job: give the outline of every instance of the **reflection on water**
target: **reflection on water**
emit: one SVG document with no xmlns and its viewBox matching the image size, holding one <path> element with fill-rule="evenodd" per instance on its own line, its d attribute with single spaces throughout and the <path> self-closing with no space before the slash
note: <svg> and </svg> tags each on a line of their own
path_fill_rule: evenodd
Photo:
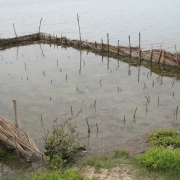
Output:
<svg viewBox="0 0 180 180">
<path fill-rule="evenodd" d="M 164 48 L 175 53 L 174 44 L 178 45 L 176 49 L 180 49 L 180 43 L 179 39 L 180 33 L 180 24 L 177 22 L 180 22 L 180 1 L 176 0 L 152 0 L 148 1 L 140 0 L 110 0 L 90 0 L 92 1 L 76 0 L 61 1 L 57 0 L 30 0 L 15 0 L 0 0 L 0 7 L 1 16 L 0 27 L 0 38 L 16 37 L 12 24 L 14 24 L 18 36 L 38 32 L 39 28 L 40 19 L 43 18 L 42 22 L 41 31 L 48 33 L 66 36 L 72 39 L 79 39 L 78 33 L 77 14 L 79 13 L 82 36 L 84 40 L 100 42 L 102 37 L 105 44 L 107 39 L 106 34 L 109 32 L 110 44 L 117 45 L 120 39 L 120 45 L 128 45 L 128 36 L 131 35 L 131 46 L 138 46 L 138 34 L 141 33 L 142 39 L 142 47 L 146 49 L 150 49 L 152 43 L 154 48 L 159 48 L 161 43 L 164 43 Z"/>
<path fill-rule="evenodd" d="M 18 108 L 18 117 L 21 127 L 28 130 L 30 134 L 42 151 L 43 149 L 43 141 L 42 136 L 44 136 L 41 119 L 46 128 L 50 128 L 53 122 L 56 118 L 60 124 L 66 117 L 70 117 L 75 115 L 82 109 L 82 113 L 73 121 L 76 123 L 82 142 L 85 142 L 89 151 L 98 149 L 102 149 L 108 146 L 112 148 L 122 141 L 138 134 L 146 133 L 155 128 L 172 126 L 172 122 L 179 122 L 180 117 L 178 111 L 176 117 L 176 111 L 177 107 L 180 103 L 180 83 L 176 76 L 170 78 L 165 76 L 167 68 L 165 67 L 146 64 L 150 69 L 140 66 L 133 66 L 138 63 L 131 59 L 129 64 L 119 60 L 116 60 L 110 57 L 104 57 L 85 51 L 80 51 L 70 48 L 67 49 L 51 45 L 38 44 L 28 46 L 11 48 L 0 52 L 0 115 L 13 121 L 14 120 L 12 99 L 16 99 Z M 159 71 L 160 74 L 153 73 Z"/>
</svg>

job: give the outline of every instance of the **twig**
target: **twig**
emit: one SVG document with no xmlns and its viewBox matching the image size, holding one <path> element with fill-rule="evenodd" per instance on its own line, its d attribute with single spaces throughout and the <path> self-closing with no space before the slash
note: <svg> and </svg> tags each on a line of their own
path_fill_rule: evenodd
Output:
<svg viewBox="0 0 180 180">
<path fill-rule="evenodd" d="M 13 99 L 14 106 L 15 120 L 15 125 L 18 129 L 19 127 L 19 126 L 17 118 L 17 112 L 16 101 L 17 100 Z"/>
<path fill-rule="evenodd" d="M 82 45 L 81 40 L 81 35 L 80 26 L 78 12 L 77 14 L 77 18 L 79 30 L 79 35 L 80 41 L 80 45 Z"/>
<path fill-rule="evenodd" d="M 17 35 L 14 24 L 13 25 L 14 31 L 17 38 Z"/>
<path fill-rule="evenodd" d="M 42 19 L 41 17 L 39 28 L 39 34 L 40 32 L 41 25 Z"/>
</svg>

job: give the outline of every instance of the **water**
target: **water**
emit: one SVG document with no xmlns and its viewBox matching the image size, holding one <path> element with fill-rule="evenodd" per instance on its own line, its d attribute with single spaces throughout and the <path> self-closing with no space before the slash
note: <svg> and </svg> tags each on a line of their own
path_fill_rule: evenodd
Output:
<svg viewBox="0 0 180 180">
<path fill-rule="evenodd" d="M 38 32 L 40 19 L 43 17 L 41 29 L 42 32 L 66 36 L 72 39 L 79 39 L 77 19 L 77 13 L 79 13 L 82 36 L 84 40 L 101 42 L 100 41 L 102 37 L 105 43 L 108 32 L 110 36 L 110 44 L 117 45 L 118 40 L 120 40 L 120 44 L 124 45 L 128 45 L 128 36 L 131 35 L 131 42 L 132 46 L 138 46 L 138 34 L 141 33 L 142 39 L 142 45 L 143 49 L 150 49 L 152 43 L 154 48 L 159 48 L 161 43 L 163 43 L 164 49 L 175 52 L 174 45 L 175 43 L 179 52 L 180 44 L 179 38 L 180 34 L 180 24 L 178 23 L 180 20 L 180 2 L 177 0 L 168 1 L 170 0 L 150 0 L 146 1 L 140 0 L 132 1 L 134 0 L 110 0 L 112 1 L 105 0 L 93 1 L 75 0 L 62 1 L 56 0 L 49 1 L 47 0 L 33 0 L 29 1 L 17 0 L 16 1 L 12 0 L 7 1 L 5 0 L 1 0 L 0 5 L 1 18 L 0 25 L 0 38 L 14 37 L 15 35 L 12 24 L 14 24 L 18 36 Z"/>
<path fill-rule="evenodd" d="M 86 117 L 91 127 L 91 137 L 90 146 L 97 144 L 96 131 L 96 123 L 98 123 L 99 129 L 98 140 L 104 140 L 111 136 L 115 137 L 120 134 L 127 137 L 132 133 L 146 133 L 151 127 L 158 126 L 162 123 L 167 124 L 174 121 L 173 113 L 180 101 L 179 91 L 180 85 L 178 81 L 168 77 L 163 77 L 152 72 L 148 69 L 142 66 L 137 67 L 131 66 L 124 62 L 105 57 L 103 58 L 90 52 L 76 50 L 72 48 L 65 49 L 61 47 L 39 44 L 9 49 L 1 52 L 0 57 L 0 70 L 1 74 L 0 85 L 0 114 L 10 120 L 14 119 L 12 99 L 16 99 L 18 106 L 18 118 L 23 129 L 27 129 L 40 148 L 44 148 L 42 139 L 43 133 L 41 127 L 41 114 L 46 128 L 51 128 L 52 122 L 57 118 L 59 123 L 63 122 L 66 116 L 71 116 L 71 106 L 72 108 L 74 117 L 81 108 L 82 112 L 74 121 L 77 125 L 79 131 L 84 142 L 87 137 L 87 130 Z M 150 96 L 150 102 L 146 109 L 146 97 Z M 137 108 L 135 123 L 133 117 L 136 106 Z M 160 102 L 158 108 L 158 98 L 159 96 Z M 125 116 L 125 128 L 124 125 L 124 114 Z"/>
<path fill-rule="evenodd" d="M 155 65 L 155 70 L 152 71 L 142 66 L 132 66 L 125 62 L 108 57 L 103 57 L 87 51 L 81 51 L 71 48 L 66 48 L 45 44 L 36 44 L 28 46 L 15 47 L 0 52 L 0 113 L 0 115 L 13 121 L 14 117 L 13 104 L 12 99 L 17 99 L 18 119 L 21 127 L 29 132 L 42 152 L 44 149 L 44 144 L 43 139 L 44 133 L 41 122 L 41 114 L 43 121 L 44 127 L 50 129 L 56 117 L 60 125 L 66 117 L 76 116 L 79 110 L 83 111 L 73 121 L 77 127 L 81 140 L 86 146 L 89 152 L 105 151 L 109 148 L 121 148 L 120 144 L 124 141 L 139 135 L 145 134 L 154 129 L 165 127 L 172 127 L 174 123 L 178 124 L 179 120 L 179 112 L 176 120 L 174 112 L 180 103 L 180 94 L 179 90 L 180 86 L 179 79 L 179 75 L 171 74 L 172 77 L 161 76 L 166 73 L 161 66 L 157 67 L 160 75 L 152 72 L 157 70 Z M 88 139 L 86 117 L 90 125 L 91 133 Z M 12 174 L 15 170 L 5 165 L 6 171 Z M 146 105 L 147 101 L 145 97 L 150 98 L 150 102 Z M 96 123 L 98 124 L 99 130 L 97 134 Z M 131 60 L 131 64 L 136 64 L 135 60 Z M 134 120 L 134 112 L 137 107 L 136 115 Z M 23 171 L 16 173 L 21 175 Z M 159 106 L 158 103 L 158 96 L 159 98 Z"/>
</svg>

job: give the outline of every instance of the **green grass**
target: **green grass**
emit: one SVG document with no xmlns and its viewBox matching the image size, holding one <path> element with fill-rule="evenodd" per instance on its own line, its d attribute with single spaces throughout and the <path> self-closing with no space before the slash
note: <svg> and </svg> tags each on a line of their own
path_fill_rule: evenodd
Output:
<svg viewBox="0 0 180 180">
<path fill-rule="evenodd" d="M 149 133 L 149 139 L 150 149 L 144 154 L 140 156 L 139 157 L 140 162 L 152 172 L 155 171 L 159 173 L 161 173 L 165 172 L 167 179 L 178 180 L 180 179 L 180 132 L 172 129 L 161 129 L 154 132 Z"/>
<path fill-rule="evenodd" d="M 72 169 L 68 169 L 63 172 L 61 171 L 52 171 L 48 172 L 48 171 L 40 173 L 39 175 L 35 175 L 31 177 L 31 180 L 90 180 L 90 179 L 81 175 L 78 170 Z M 92 180 L 97 180 L 97 178 L 93 178 Z"/>
<path fill-rule="evenodd" d="M 103 154 L 97 157 L 93 157 L 93 158 L 87 160 L 84 164 L 84 165 L 88 165 L 94 167 L 97 173 L 102 168 L 111 169 L 111 168 L 116 166 L 122 163 L 122 158 L 128 158 L 129 154 L 125 151 L 115 151 L 113 156 L 112 157 L 107 155 L 108 154 Z"/>
</svg>

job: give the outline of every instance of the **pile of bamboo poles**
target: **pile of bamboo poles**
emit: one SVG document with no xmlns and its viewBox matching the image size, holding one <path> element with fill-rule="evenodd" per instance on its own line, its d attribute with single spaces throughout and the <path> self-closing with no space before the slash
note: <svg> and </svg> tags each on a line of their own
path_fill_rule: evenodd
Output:
<svg viewBox="0 0 180 180">
<path fill-rule="evenodd" d="M 152 49 L 151 47 L 151 50 L 142 51 L 140 45 L 140 33 L 139 36 L 139 46 L 135 47 L 132 47 L 130 41 L 130 35 L 129 38 L 129 46 L 120 46 L 118 40 L 118 44 L 117 46 L 113 46 L 109 44 L 109 36 L 107 33 L 107 44 L 104 44 L 102 39 L 101 43 L 93 42 L 89 42 L 81 40 L 72 40 L 65 37 L 58 37 L 53 35 L 53 36 L 49 34 L 39 32 L 34 34 L 5 39 L 0 39 L 0 47 L 1 49 L 17 45 L 20 45 L 24 43 L 28 43 L 33 42 L 38 43 L 36 42 L 43 43 L 41 42 L 46 43 L 61 45 L 71 46 L 80 48 L 85 49 L 89 49 L 97 52 L 106 53 L 112 53 L 116 55 L 124 56 L 128 56 L 138 58 L 142 61 L 143 59 L 148 60 L 155 62 L 172 66 L 176 67 L 180 67 L 180 54 L 176 52 L 177 53 L 172 53 L 164 50 L 160 48 L 161 49 Z M 176 46 L 175 49 L 176 51 Z"/>
<path fill-rule="evenodd" d="M 8 120 L 1 117 L 0 118 L 0 140 L 3 144 L 9 148 L 16 150 L 16 152 L 23 156 L 29 161 L 35 156 L 37 156 L 41 158 L 43 155 L 38 149 L 35 144 L 34 142 L 27 132 L 25 132 Z"/>
</svg>

